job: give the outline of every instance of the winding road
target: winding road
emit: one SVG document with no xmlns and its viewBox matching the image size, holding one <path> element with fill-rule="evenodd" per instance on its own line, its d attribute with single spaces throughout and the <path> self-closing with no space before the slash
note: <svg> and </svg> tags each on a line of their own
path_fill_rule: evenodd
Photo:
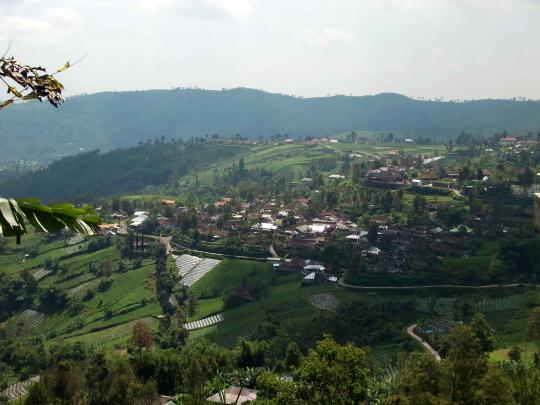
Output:
<svg viewBox="0 0 540 405">
<path fill-rule="evenodd" d="M 432 355 L 433 355 L 436 360 L 436 361 L 440 362 L 441 358 L 439 354 L 433 347 L 414 332 L 414 331 L 417 326 L 417 324 L 413 324 L 409 326 L 408 326 L 406 331 L 409 336 L 416 340 Z"/>
<path fill-rule="evenodd" d="M 347 288 L 365 290 L 403 290 L 426 289 L 443 288 L 466 289 L 481 289 L 504 288 L 529 287 L 534 287 L 538 288 L 540 285 L 536 284 L 517 283 L 503 284 L 494 284 L 473 286 L 469 285 L 442 284 L 432 285 L 399 286 L 362 286 L 347 284 L 341 278 L 338 282 L 340 285 Z"/>
</svg>

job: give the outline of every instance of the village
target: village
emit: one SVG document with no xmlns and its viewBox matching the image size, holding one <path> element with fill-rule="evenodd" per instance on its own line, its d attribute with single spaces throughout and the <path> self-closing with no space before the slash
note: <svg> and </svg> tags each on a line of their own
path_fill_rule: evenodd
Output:
<svg viewBox="0 0 540 405">
<path fill-rule="evenodd" d="M 407 138 L 394 148 L 386 145 L 385 152 L 372 159 L 346 147 L 370 142 L 358 137 L 342 143 L 336 167 L 325 172 L 308 170 L 289 182 L 282 193 L 247 198 L 231 193 L 199 206 L 182 206 L 174 198 L 155 201 L 145 209 L 109 212 L 107 223 L 100 225 L 102 234 L 136 234 L 169 237 L 172 248 L 225 257 L 242 257 L 271 261 L 276 272 L 295 272 L 302 275 L 304 284 L 335 282 L 344 276 L 345 271 L 391 277 L 444 268 L 445 258 L 466 258 L 474 254 L 481 238 L 505 234 L 522 223 L 532 220 L 532 204 L 502 219 L 486 203 L 505 188 L 505 182 L 519 180 L 523 170 L 503 168 L 496 162 L 502 156 L 529 154 L 537 145 L 537 140 L 504 136 L 474 147 L 448 147 L 444 153 L 426 156 L 407 153 L 404 149 L 415 142 Z M 339 142 L 329 138 L 305 140 L 308 146 L 335 145 Z M 286 138 L 281 144 L 291 145 L 298 141 Z M 509 200 L 516 199 L 509 193 Z"/>
</svg>

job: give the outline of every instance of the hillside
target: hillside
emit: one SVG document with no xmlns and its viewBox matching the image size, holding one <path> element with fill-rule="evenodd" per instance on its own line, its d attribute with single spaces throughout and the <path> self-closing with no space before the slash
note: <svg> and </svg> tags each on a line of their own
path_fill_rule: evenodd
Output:
<svg viewBox="0 0 540 405">
<path fill-rule="evenodd" d="M 287 133 L 292 136 L 327 135 L 349 130 L 398 131 L 412 137 L 418 136 L 445 137 L 454 136 L 463 130 L 482 135 L 490 135 L 497 131 L 507 130 L 520 133 L 536 132 L 540 127 L 540 102 L 521 102 L 505 100 L 485 100 L 461 103 L 421 101 L 390 93 L 362 97 L 342 96 L 318 98 L 298 98 L 249 89 L 238 89 L 221 91 L 177 89 L 128 92 L 112 92 L 72 97 L 58 111 L 36 102 L 15 106 L 2 112 L 0 123 L 0 140 L 3 146 L 0 152 L 0 164 L 18 159 L 48 161 L 58 157 L 98 148 L 105 150 L 137 145 L 138 142 L 161 137 L 183 139 L 217 133 L 224 136 L 239 134 L 249 137 L 270 136 Z"/>
<path fill-rule="evenodd" d="M 172 179 L 206 167 L 215 162 L 217 156 L 224 159 L 231 158 L 243 151 L 243 147 L 206 144 L 158 143 L 156 144 L 147 144 L 127 149 L 119 149 L 105 153 L 94 151 L 64 158 L 54 162 L 45 169 L 24 175 L 14 180 L 7 180 L 0 184 L 0 189 L 7 195 L 18 197 L 28 195 L 36 196 L 47 201 L 60 201 L 66 199 L 72 199 L 83 193 L 87 200 L 102 196 L 118 195 L 140 191 L 145 187 L 166 184 Z"/>
</svg>

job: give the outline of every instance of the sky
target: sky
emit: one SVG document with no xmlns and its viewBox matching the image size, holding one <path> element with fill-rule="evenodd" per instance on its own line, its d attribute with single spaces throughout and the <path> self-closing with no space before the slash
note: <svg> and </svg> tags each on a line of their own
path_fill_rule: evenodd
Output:
<svg viewBox="0 0 540 405">
<path fill-rule="evenodd" d="M 394 92 L 418 98 L 472 99 L 525 97 L 540 100 L 540 0 L 175 0 L 0 0 L 0 53 L 12 42 L 9 54 L 28 64 L 45 66 L 53 71 L 67 60 L 74 61 L 87 54 L 80 63 L 60 76 L 68 95 L 106 91 L 137 90 L 194 86 L 210 89 L 249 87 L 279 93 L 308 97 L 332 94 L 361 95 Z"/>
</svg>

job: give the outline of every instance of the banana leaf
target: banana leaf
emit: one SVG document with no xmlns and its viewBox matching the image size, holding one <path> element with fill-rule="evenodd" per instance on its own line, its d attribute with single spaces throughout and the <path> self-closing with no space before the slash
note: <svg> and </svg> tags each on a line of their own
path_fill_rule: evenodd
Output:
<svg viewBox="0 0 540 405">
<path fill-rule="evenodd" d="M 39 199 L 20 199 L 16 200 L 9 198 L 0 198 L 0 236 L 10 237 L 15 236 L 18 244 L 20 240 L 20 236 L 27 233 L 26 221 L 30 223 L 33 227 L 40 231 L 52 233 L 67 229 L 73 232 L 85 235 L 93 235 L 97 233 L 101 218 L 95 214 L 92 208 L 88 206 L 80 208 L 75 207 L 71 204 L 57 204 L 49 206 L 43 205 Z"/>
</svg>

